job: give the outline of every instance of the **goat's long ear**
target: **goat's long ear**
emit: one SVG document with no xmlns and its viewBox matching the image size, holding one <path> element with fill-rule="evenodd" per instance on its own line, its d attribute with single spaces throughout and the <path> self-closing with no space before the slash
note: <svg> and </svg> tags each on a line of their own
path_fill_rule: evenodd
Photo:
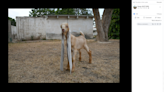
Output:
<svg viewBox="0 0 164 92">
<path fill-rule="evenodd" d="M 66 28 L 69 28 L 68 25 L 69 24 L 66 24 Z"/>
<path fill-rule="evenodd" d="M 62 28 L 62 25 L 59 26 Z"/>
</svg>

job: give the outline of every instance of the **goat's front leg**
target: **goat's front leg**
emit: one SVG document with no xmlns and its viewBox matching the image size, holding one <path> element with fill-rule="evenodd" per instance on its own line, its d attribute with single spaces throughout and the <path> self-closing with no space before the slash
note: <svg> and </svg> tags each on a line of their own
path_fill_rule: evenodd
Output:
<svg viewBox="0 0 164 92">
<path fill-rule="evenodd" d="M 67 58 L 68 62 L 66 70 L 70 70 L 68 57 L 68 55 L 67 53 Z M 66 42 L 67 50 L 68 48 L 68 44 Z M 68 51 L 66 52 L 68 53 Z"/>
<path fill-rule="evenodd" d="M 68 62 L 66 70 L 70 70 L 69 61 L 69 59 Z M 73 62 L 73 50 L 71 48 L 72 60 L 72 64 Z M 68 59 L 68 54 L 67 53 L 67 57 Z"/>
</svg>

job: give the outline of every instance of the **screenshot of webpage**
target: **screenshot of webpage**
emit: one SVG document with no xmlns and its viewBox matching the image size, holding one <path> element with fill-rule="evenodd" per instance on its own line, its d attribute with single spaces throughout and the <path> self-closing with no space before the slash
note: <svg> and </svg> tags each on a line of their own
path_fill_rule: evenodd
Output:
<svg viewBox="0 0 164 92">
<path fill-rule="evenodd" d="M 164 92 L 164 19 L 164 0 L 132 0 L 131 10 L 132 10 L 132 58 L 132 92 Z"/>
</svg>

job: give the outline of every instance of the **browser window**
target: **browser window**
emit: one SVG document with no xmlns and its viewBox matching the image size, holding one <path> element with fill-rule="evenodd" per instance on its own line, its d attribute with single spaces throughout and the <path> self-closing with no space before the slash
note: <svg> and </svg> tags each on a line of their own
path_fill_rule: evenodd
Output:
<svg viewBox="0 0 164 92">
<path fill-rule="evenodd" d="M 132 92 L 164 92 L 164 19 L 164 0 L 132 0 L 131 8 L 132 12 L 131 19 L 132 17 Z"/>
</svg>

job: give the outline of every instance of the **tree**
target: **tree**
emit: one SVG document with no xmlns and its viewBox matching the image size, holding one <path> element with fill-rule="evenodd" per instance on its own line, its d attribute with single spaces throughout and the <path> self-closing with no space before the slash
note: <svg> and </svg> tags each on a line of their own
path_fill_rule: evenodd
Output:
<svg viewBox="0 0 164 92">
<path fill-rule="evenodd" d="M 94 8 L 92 9 L 93 11 L 96 24 L 97 32 L 97 38 L 95 38 L 99 41 L 103 42 L 108 41 L 108 30 L 110 23 L 112 15 L 113 9 L 107 9 L 105 8 L 102 16 L 102 20 L 101 22 L 99 13 L 98 8 Z"/>
<path fill-rule="evenodd" d="M 11 25 L 16 26 L 16 22 L 15 19 L 10 18 L 12 17 L 7 17 L 9 18 L 7 19 L 11 21 Z"/>
<path fill-rule="evenodd" d="M 75 10 L 72 8 L 62 8 L 61 10 L 57 9 L 58 10 L 54 13 L 57 15 L 75 15 Z"/>
<path fill-rule="evenodd" d="M 46 15 L 54 15 L 55 13 L 55 8 L 50 8 L 52 9 L 48 8 L 34 8 L 36 9 L 32 9 L 29 13 L 30 13 L 29 16 L 34 17 L 40 17 Z"/>
<path fill-rule="evenodd" d="M 29 13 L 30 13 L 29 16 L 34 17 L 38 17 L 46 15 L 92 15 L 92 12 L 89 10 L 85 8 L 60 8 L 62 9 L 56 8 L 36 8 L 32 9 Z"/>
<path fill-rule="evenodd" d="M 114 39 L 119 39 L 120 37 L 119 38 L 120 28 L 120 9 L 118 8 L 116 9 L 114 9 L 113 12 L 111 22 L 109 28 L 109 30 L 108 37 Z"/>
<path fill-rule="evenodd" d="M 84 8 L 75 8 L 75 15 L 93 15 L 92 11 L 88 10 L 90 9 Z"/>
</svg>

